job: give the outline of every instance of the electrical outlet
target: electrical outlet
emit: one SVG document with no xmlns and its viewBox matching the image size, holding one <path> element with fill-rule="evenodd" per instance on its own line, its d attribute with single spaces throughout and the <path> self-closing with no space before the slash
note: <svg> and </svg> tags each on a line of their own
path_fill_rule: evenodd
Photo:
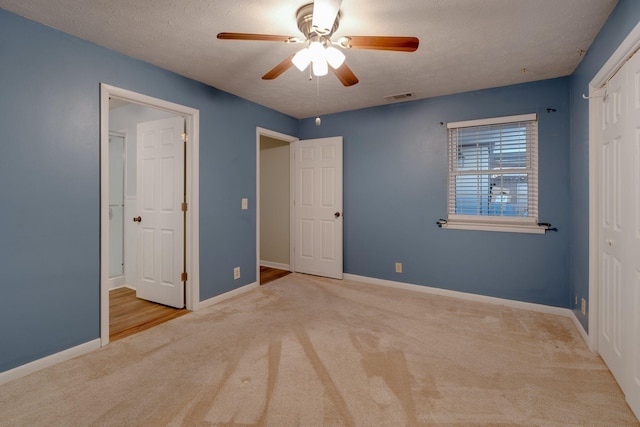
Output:
<svg viewBox="0 0 640 427">
<path fill-rule="evenodd" d="M 578 297 L 576 293 L 575 298 L 575 300 L 574 305 L 577 306 L 578 304 Z"/>
<path fill-rule="evenodd" d="M 242 198 L 241 201 L 241 209 L 243 210 L 247 210 L 248 208 L 248 199 L 246 198 Z"/>
<path fill-rule="evenodd" d="M 234 279 L 235 280 L 239 279 L 240 277 L 240 267 L 235 267 L 233 271 Z"/>
<path fill-rule="evenodd" d="M 395 265 L 395 272 L 398 273 L 402 273 L 402 263 L 398 262 L 396 262 Z"/>
<path fill-rule="evenodd" d="M 587 310 L 586 304 L 586 300 L 585 298 L 581 298 L 581 313 L 586 316 L 586 308 Z"/>
</svg>

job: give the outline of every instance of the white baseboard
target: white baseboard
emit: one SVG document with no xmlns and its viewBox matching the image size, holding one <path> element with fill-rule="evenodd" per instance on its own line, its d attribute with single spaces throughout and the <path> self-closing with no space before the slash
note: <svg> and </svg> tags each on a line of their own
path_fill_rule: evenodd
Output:
<svg viewBox="0 0 640 427">
<path fill-rule="evenodd" d="M 290 265 L 288 264 L 279 263 L 268 261 L 261 260 L 260 262 L 260 266 L 262 266 L 277 269 L 290 271 Z"/>
<path fill-rule="evenodd" d="M 109 291 L 113 291 L 117 289 L 125 288 L 130 289 L 135 291 L 136 289 L 135 287 L 128 285 L 124 284 L 126 285 L 121 285 L 114 288 L 110 288 Z"/>
<path fill-rule="evenodd" d="M 596 350 L 590 337 L 587 333 L 573 310 L 570 310 L 570 316 L 576 328 L 582 337 L 586 344 L 592 352 L 597 352 L 597 348 Z"/>
<path fill-rule="evenodd" d="M 257 288 L 260 286 L 255 282 L 250 284 L 249 284 L 233 290 L 211 298 L 200 302 L 198 304 L 197 310 L 193 310 L 195 311 L 200 310 L 204 308 L 209 307 L 231 298 L 242 294 Z"/>
<path fill-rule="evenodd" d="M 124 275 L 123 276 L 119 276 L 114 278 L 110 278 L 109 281 L 109 289 L 113 289 L 121 287 L 125 285 L 126 281 L 126 279 Z"/>
<path fill-rule="evenodd" d="M 569 317 L 573 314 L 570 309 L 537 304 L 486 296 L 425 286 L 392 281 L 355 275 L 349 274 L 344 274 L 344 279 L 360 282 L 364 282 L 376 285 L 408 290 L 437 295 L 455 298 L 477 302 L 493 304 L 532 311 L 563 316 L 564 317 Z"/>
<path fill-rule="evenodd" d="M 99 338 L 88 342 L 62 351 L 51 355 L 0 373 L 0 385 L 18 378 L 28 375 L 32 373 L 98 349 L 102 346 Z M 197 310 L 211 306 L 233 297 L 245 293 L 260 286 L 256 282 L 225 293 L 201 302 L 198 305 Z"/>
<path fill-rule="evenodd" d="M 99 349 L 101 345 L 100 339 L 96 339 L 86 343 L 70 348 L 34 361 L 17 367 L 4 372 L 0 373 L 0 385 L 18 378 L 28 375 L 32 373 L 90 352 Z"/>
</svg>

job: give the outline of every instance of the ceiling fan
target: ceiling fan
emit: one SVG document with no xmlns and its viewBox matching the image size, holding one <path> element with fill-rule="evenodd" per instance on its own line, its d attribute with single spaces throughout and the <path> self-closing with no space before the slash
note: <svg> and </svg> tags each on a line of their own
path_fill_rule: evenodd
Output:
<svg viewBox="0 0 640 427">
<path fill-rule="evenodd" d="M 369 36 L 345 36 L 333 41 L 332 36 L 338 28 L 340 20 L 340 7 L 343 0 L 317 0 L 303 6 L 296 12 L 297 26 L 305 38 L 276 35 L 222 32 L 217 35 L 217 39 L 231 40 L 270 41 L 290 43 L 307 43 L 308 46 L 287 58 L 264 75 L 261 79 L 272 80 L 278 77 L 294 65 L 302 72 L 311 65 L 313 74 L 317 76 L 327 75 L 329 68 L 344 86 L 351 86 L 357 84 L 359 80 L 348 66 L 344 62 L 345 56 L 338 47 L 344 49 L 361 49 L 412 52 L 418 49 L 419 41 L 416 37 Z"/>
</svg>

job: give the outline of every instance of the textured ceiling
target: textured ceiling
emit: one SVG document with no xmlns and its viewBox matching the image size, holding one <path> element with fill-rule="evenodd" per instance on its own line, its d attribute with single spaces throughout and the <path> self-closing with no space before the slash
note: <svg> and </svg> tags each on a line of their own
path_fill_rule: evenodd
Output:
<svg viewBox="0 0 640 427">
<path fill-rule="evenodd" d="M 308 74 L 292 68 L 274 81 L 263 81 L 260 76 L 300 49 L 302 45 L 271 42 L 217 40 L 216 33 L 226 31 L 300 36 L 295 17 L 297 9 L 309 1 L 301 0 L 0 0 L 0 7 L 57 29 L 299 118 L 386 104 L 385 96 L 409 92 L 417 99 L 564 76 L 571 74 L 618 0 L 395 0 L 343 0 L 341 25 L 334 36 L 351 35 L 417 36 L 421 46 L 413 53 L 355 50 L 345 51 L 347 63 L 361 81 L 355 86 L 343 87 L 331 73 L 319 80 L 319 99 L 317 81 L 308 81 Z"/>
</svg>

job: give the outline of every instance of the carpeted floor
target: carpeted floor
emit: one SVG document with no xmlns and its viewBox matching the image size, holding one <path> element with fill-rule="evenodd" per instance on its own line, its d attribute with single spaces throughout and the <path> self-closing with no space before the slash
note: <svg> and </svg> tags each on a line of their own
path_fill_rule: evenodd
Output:
<svg viewBox="0 0 640 427">
<path fill-rule="evenodd" d="M 284 426 L 416 426 L 420 425 L 453 426 L 492 425 L 552 426 L 639 426 L 615 381 L 599 357 L 589 351 L 569 319 L 561 317 L 352 282 L 293 274 L 207 309 L 187 315 L 109 345 L 97 351 L 0 386 L 0 425 L 37 426 L 79 426 L 90 425 L 141 426 L 261 425 Z"/>
</svg>

